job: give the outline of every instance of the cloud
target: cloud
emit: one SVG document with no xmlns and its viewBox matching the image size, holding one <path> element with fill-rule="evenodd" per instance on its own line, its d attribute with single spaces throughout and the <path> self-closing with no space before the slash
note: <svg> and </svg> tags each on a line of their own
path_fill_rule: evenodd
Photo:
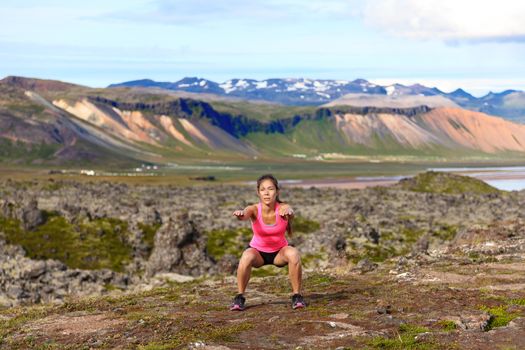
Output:
<svg viewBox="0 0 525 350">
<path fill-rule="evenodd" d="M 363 7 L 361 15 L 366 23 L 370 26 L 378 28 L 392 35 L 416 39 L 439 39 L 451 44 L 491 42 L 525 42 L 525 2 L 518 0 L 487 0 L 481 1 L 475 0 L 368 0 Z"/>
</svg>

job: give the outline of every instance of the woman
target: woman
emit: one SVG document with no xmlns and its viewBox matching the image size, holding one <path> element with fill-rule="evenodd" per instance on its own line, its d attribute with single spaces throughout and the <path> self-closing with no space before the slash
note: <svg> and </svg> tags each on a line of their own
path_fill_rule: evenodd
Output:
<svg viewBox="0 0 525 350">
<path fill-rule="evenodd" d="M 231 306 L 230 310 L 242 311 L 245 307 L 245 299 L 243 295 L 249 280 L 252 266 L 256 268 L 269 264 L 281 267 L 288 265 L 289 269 L 289 276 L 292 288 L 292 309 L 303 308 L 306 304 L 301 294 L 302 273 L 300 253 L 297 249 L 288 245 L 285 235 L 286 230 L 291 237 L 291 222 L 294 216 L 293 209 L 287 204 L 280 201 L 278 182 L 274 176 L 268 174 L 260 177 L 257 181 L 257 192 L 260 203 L 251 205 L 242 210 L 236 211 L 232 214 L 240 220 L 251 220 L 253 236 L 248 248 L 242 253 L 237 272 L 238 293 L 235 297 Z"/>
</svg>

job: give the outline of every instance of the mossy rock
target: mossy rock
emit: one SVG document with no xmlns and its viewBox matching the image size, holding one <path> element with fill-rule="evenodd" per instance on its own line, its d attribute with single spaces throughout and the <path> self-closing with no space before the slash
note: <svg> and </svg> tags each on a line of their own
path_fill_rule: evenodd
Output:
<svg viewBox="0 0 525 350">
<path fill-rule="evenodd" d="M 60 261 L 70 268 L 76 268 L 89 270 L 106 268 L 119 272 L 124 271 L 124 266 L 132 260 L 133 250 L 127 239 L 129 234 L 126 222 L 112 218 L 104 218 L 91 221 L 86 220 L 76 225 L 69 222 L 63 217 L 53 213 L 46 213 L 47 221 L 30 232 L 23 230 L 19 221 L 12 219 L 0 218 L 0 230 L 4 231 L 7 243 L 21 246 L 26 252 L 28 257 L 35 259 L 55 259 Z"/>
<path fill-rule="evenodd" d="M 161 226 L 161 224 L 160 223 L 152 224 L 148 224 L 139 222 L 138 225 L 139 229 L 142 231 L 143 237 L 142 235 L 142 240 L 146 245 L 148 249 L 148 255 L 150 254 L 153 249 L 154 245 L 154 241 L 155 235 L 158 230 Z"/>
<path fill-rule="evenodd" d="M 297 216 L 293 218 L 292 225 L 293 233 L 304 233 L 306 234 L 311 233 L 317 231 L 320 227 L 320 223 L 316 221 L 305 218 L 301 216 Z"/>
<path fill-rule="evenodd" d="M 401 180 L 396 186 L 404 190 L 419 192 L 455 194 L 471 193 L 478 194 L 483 194 L 500 193 L 501 191 L 491 186 L 480 180 L 471 177 L 458 175 L 442 172 L 437 172 L 432 171 L 419 174 L 415 177 Z"/>
<path fill-rule="evenodd" d="M 440 239 L 444 241 L 449 241 L 453 239 L 456 235 L 459 229 L 458 226 L 453 225 L 449 225 L 445 223 L 441 224 L 437 228 L 432 231 L 432 236 Z"/>
<path fill-rule="evenodd" d="M 206 249 L 209 256 L 218 261 L 226 254 L 230 254 L 239 257 L 244 250 L 248 247 L 248 244 L 252 235 L 251 229 L 247 228 L 242 228 L 238 229 L 214 230 L 207 233 L 207 240 Z"/>
</svg>

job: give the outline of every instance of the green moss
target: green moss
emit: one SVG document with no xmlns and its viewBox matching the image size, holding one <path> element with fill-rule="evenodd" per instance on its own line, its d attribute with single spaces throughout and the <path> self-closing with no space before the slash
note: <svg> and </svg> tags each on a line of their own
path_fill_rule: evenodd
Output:
<svg viewBox="0 0 525 350">
<path fill-rule="evenodd" d="M 300 216 L 295 216 L 293 219 L 292 225 L 293 231 L 294 233 L 298 232 L 299 233 L 310 233 L 319 230 L 320 226 L 320 225 L 317 221 L 311 220 L 308 219 Z"/>
<path fill-rule="evenodd" d="M 172 349 L 180 347 L 181 345 L 199 341 L 204 343 L 215 342 L 235 342 L 238 338 L 238 334 L 251 329 L 255 326 L 248 321 L 232 325 L 216 325 L 206 322 L 202 322 L 196 325 L 184 325 L 184 321 L 181 321 L 181 328 L 175 333 L 169 336 L 170 339 L 165 341 L 158 341 L 143 345 L 139 345 L 138 349 L 145 350 L 157 350 Z"/>
<path fill-rule="evenodd" d="M 57 259 L 71 268 L 90 269 L 98 269 L 107 268 L 119 272 L 123 271 L 124 265 L 130 262 L 132 258 L 132 248 L 127 241 L 128 232 L 126 222 L 111 218 L 106 218 L 83 222 L 77 225 L 70 224 L 65 218 L 54 213 L 45 213 L 47 221 L 32 231 L 24 231 L 21 227 L 19 221 L 10 219 L 0 218 L 0 227 L 5 228 L 6 239 L 8 243 L 22 246 L 31 259 Z"/>
<path fill-rule="evenodd" d="M 272 265 L 266 265 L 259 268 L 253 268 L 251 274 L 255 277 L 263 277 L 272 276 L 283 275 L 287 275 L 288 271 L 287 265 L 286 267 L 280 268 L 277 267 Z"/>
<path fill-rule="evenodd" d="M 509 300 L 509 304 L 516 305 L 518 305 L 525 306 L 525 298 L 520 298 L 522 299 L 511 299 Z"/>
<path fill-rule="evenodd" d="M 474 263 L 475 262 L 479 261 L 481 257 L 479 253 L 474 251 L 470 252 L 469 252 L 468 256 L 470 260 L 471 259 Z"/>
<path fill-rule="evenodd" d="M 17 307 L 9 310 L 9 316 L 14 316 L 7 319 L 0 318 L 0 346 L 8 335 L 12 334 L 16 329 L 20 329 L 22 325 L 23 325 L 33 320 L 40 319 L 46 317 L 50 312 L 48 307 L 39 305 L 27 308 L 21 307 Z"/>
<path fill-rule="evenodd" d="M 108 283 L 104 285 L 105 290 L 107 291 L 122 290 L 122 289 L 112 284 Z"/>
<path fill-rule="evenodd" d="M 365 245 L 365 252 L 366 250 L 365 256 L 371 260 L 377 262 L 381 262 L 387 259 L 397 255 L 395 248 L 391 247 L 385 247 L 381 245 L 372 244 Z M 361 260 L 362 256 L 359 260 Z"/>
<path fill-rule="evenodd" d="M 487 325 L 486 329 L 487 331 L 495 328 L 500 327 L 507 326 L 511 321 L 520 315 L 517 313 L 508 313 L 506 304 L 501 306 L 493 307 L 482 306 L 480 309 L 489 313 L 491 317 Z"/>
<path fill-rule="evenodd" d="M 322 274 L 318 273 L 314 273 L 309 275 L 304 279 L 304 284 L 306 288 L 311 289 L 315 289 L 314 287 L 330 286 L 333 281 L 335 281 L 335 278 L 329 275 Z"/>
<path fill-rule="evenodd" d="M 365 252 L 361 255 L 351 257 L 351 260 L 355 263 L 364 258 L 367 258 L 375 262 L 382 262 L 389 258 L 399 255 L 394 247 L 386 246 L 382 244 L 365 244 L 363 247 Z"/>
<path fill-rule="evenodd" d="M 63 184 L 49 180 L 51 181 L 49 182 L 42 187 L 42 190 L 52 192 L 54 192 L 62 188 L 63 186 Z"/>
<path fill-rule="evenodd" d="M 315 267 L 318 260 L 322 260 L 326 259 L 326 254 L 318 253 L 312 254 L 314 253 L 308 253 L 301 256 L 301 262 L 303 266 L 304 267 L 308 268 L 313 267 Z"/>
<path fill-rule="evenodd" d="M 438 229 L 432 232 L 432 236 L 440 239 L 446 241 L 452 240 L 456 235 L 458 231 L 458 227 L 454 225 L 442 224 L 441 224 Z"/>
<path fill-rule="evenodd" d="M 161 344 L 157 342 L 155 342 L 145 345 L 139 345 L 138 348 L 140 350 L 168 350 L 173 349 L 174 344 Z"/>
<path fill-rule="evenodd" d="M 21 224 L 19 220 L 8 218 L 6 218 L 2 216 L 0 216 L 0 232 L 4 232 L 5 233 L 7 242 L 10 243 L 9 237 L 14 237 L 21 236 L 23 233 L 23 229 L 21 228 Z"/>
<path fill-rule="evenodd" d="M 314 305 L 309 305 L 307 309 L 308 313 L 312 313 L 316 315 L 316 317 L 327 317 L 333 314 L 333 311 L 324 303 L 320 304 L 317 300 Z"/>
<path fill-rule="evenodd" d="M 453 194 L 472 193 L 481 194 L 498 193 L 502 192 L 480 180 L 471 177 L 452 174 L 441 172 L 436 172 L 430 171 L 418 175 L 412 178 L 401 181 L 398 186 L 405 190 L 418 192 L 441 193 Z"/>
<path fill-rule="evenodd" d="M 401 237 L 406 244 L 412 245 L 412 244 L 417 242 L 417 240 L 421 237 L 424 232 L 424 231 L 420 229 L 416 229 L 407 227 L 402 227 L 400 233 Z"/>
<path fill-rule="evenodd" d="M 150 254 L 154 246 L 154 240 L 156 232 L 157 232 L 161 225 L 160 223 L 155 224 L 151 225 L 139 222 L 138 225 L 139 228 L 142 232 L 142 240 L 146 245 L 148 248 Z"/>
<path fill-rule="evenodd" d="M 438 322 L 438 326 L 442 329 L 447 332 L 449 332 L 453 331 L 457 329 L 457 326 L 455 322 L 450 320 L 442 320 Z"/>
<path fill-rule="evenodd" d="M 355 220 L 360 223 L 365 224 L 363 223 L 367 223 L 367 219 L 363 214 L 359 213 L 358 212 L 355 216 Z"/>
<path fill-rule="evenodd" d="M 417 349 L 424 350 L 437 349 L 437 344 L 426 342 L 419 342 L 414 338 L 419 334 L 429 332 L 427 328 L 406 324 L 401 324 L 399 328 L 397 335 L 391 338 L 380 337 L 376 337 L 369 341 L 368 345 L 376 349 L 390 349 L 394 350 Z"/>
<path fill-rule="evenodd" d="M 238 256 L 245 250 L 248 245 L 251 234 L 251 230 L 248 228 L 241 228 L 237 230 L 228 229 L 226 230 L 214 230 L 207 233 L 207 243 L 206 247 L 208 255 L 212 257 L 213 259 L 218 260 L 226 254 Z"/>
</svg>

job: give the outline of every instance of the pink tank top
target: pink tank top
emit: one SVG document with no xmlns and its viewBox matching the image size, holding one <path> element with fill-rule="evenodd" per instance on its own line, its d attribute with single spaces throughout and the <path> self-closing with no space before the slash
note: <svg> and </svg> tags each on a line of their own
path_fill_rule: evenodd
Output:
<svg viewBox="0 0 525 350">
<path fill-rule="evenodd" d="M 258 210 L 257 219 L 252 221 L 252 229 L 254 234 L 249 246 L 260 251 L 270 253 L 275 252 L 288 245 L 288 242 L 285 237 L 285 232 L 289 221 L 283 219 L 278 213 L 279 204 L 275 203 L 275 212 L 276 220 L 275 224 L 268 225 L 263 222 L 262 215 L 261 202 L 258 205 Z"/>
</svg>

